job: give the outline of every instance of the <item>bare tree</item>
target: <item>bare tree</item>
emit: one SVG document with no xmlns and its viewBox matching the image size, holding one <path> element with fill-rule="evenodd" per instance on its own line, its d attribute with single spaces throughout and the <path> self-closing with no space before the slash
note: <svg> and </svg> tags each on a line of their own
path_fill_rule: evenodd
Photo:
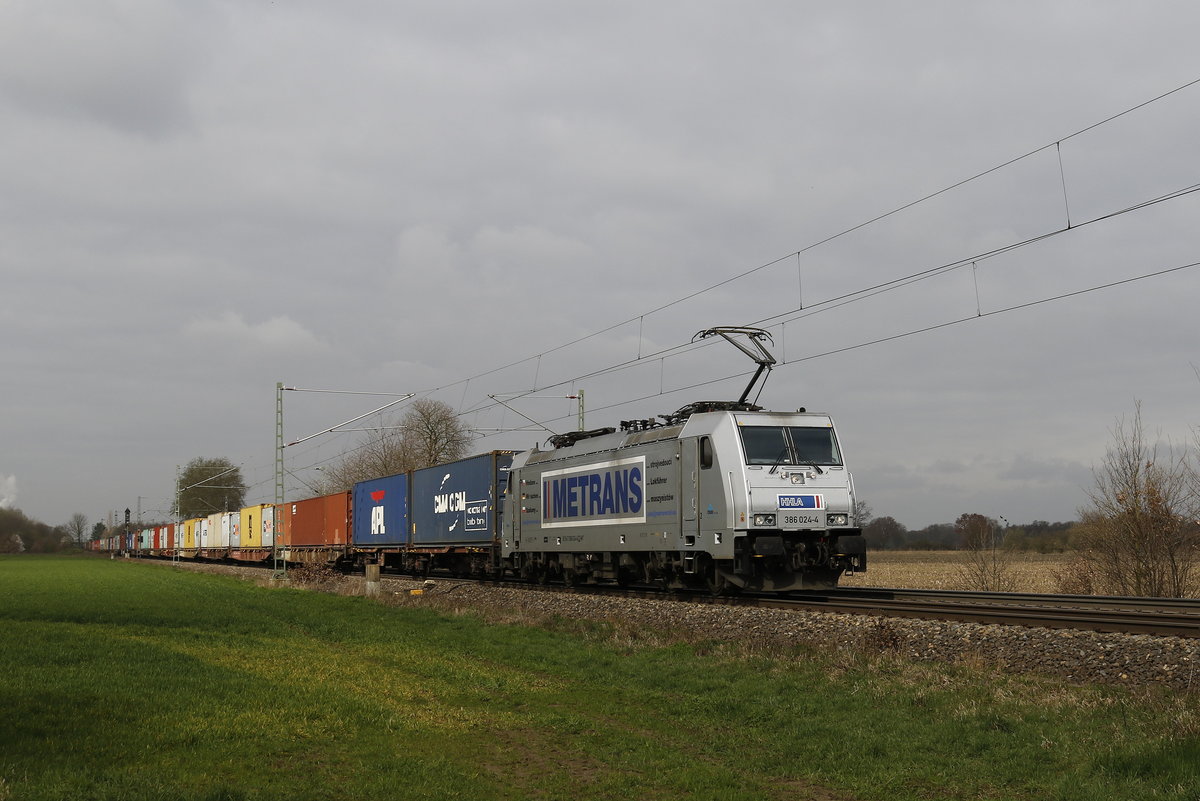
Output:
<svg viewBox="0 0 1200 801">
<path fill-rule="evenodd" d="M 960 569 L 960 574 L 968 588 L 980 591 L 1005 592 L 1012 591 L 1017 587 L 1014 573 L 1013 552 L 1004 548 L 996 521 L 979 514 L 962 514 L 955 523 L 955 529 L 962 539 L 962 545 L 966 558 Z"/>
<path fill-rule="evenodd" d="M 400 425 L 402 442 L 415 467 L 426 467 L 463 458 L 471 444 L 471 435 L 454 410 L 440 401 L 424 398 L 412 404 Z"/>
<path fill-rule="evenodd" d="M 322 477 L 314 488 L 322 494 L 328 494 L 350 490 L 356 483 L 384 476 L 399 474 L 411 469 L 411 463 L 402 445 L 402 438 L 399 430 L 381 422 L 380 427 L 364 436 L 353 450 L 343 455 L 340 460 L 322 468 Z"/>
<path fill-rule="evenodd" d="M 1081 510 L 1081 524 L 1074 539 L 1081 573 L 1090 577 L 1091 591 L 1109 594 L 1163 597 L 1187 597 L 1199 588 L 1200 534 L 1197 474 L 1189 453 L 1168 447 L 1163 455 L 1158 445 L 1146 443 L 1139 402 L 1132 421 L 1119 420 L 1112 431 L 1113 442 L 1101 466 L 1094 469 L 1095 487 L 1089 491 L 1090 506 Z"/>
<path fill-rule="evenodd" d="M 397 427 L 382 425 L 367 435 L 352 452 L 323 470 L 324 476 L 319 485 L 321 492 L 329 493 L 348 490 L 356 483 L 455 460 L 465 456 L 471 441 L 470 433 L 450 406 L 438 400 L 422 399 L 412 403 Z"/>
<path fill-rule="evenodd" d="M 867 524 L 875 517 L 875 510 L 871 508 L 871 504 L 867 503 L 861 497 L 854 502 L 854 520 L 858 525 L 859 528 L 866 528 Z"/>
<path fill-rule="evenodd" d="M 64 527 L 64 528 L 75 544 L 80 547 L 84 547 L 88 540 L 89 535 L 88 530 L 88 520 L 82 513 L 76 512 L 71 517 Z"/>
</svg>

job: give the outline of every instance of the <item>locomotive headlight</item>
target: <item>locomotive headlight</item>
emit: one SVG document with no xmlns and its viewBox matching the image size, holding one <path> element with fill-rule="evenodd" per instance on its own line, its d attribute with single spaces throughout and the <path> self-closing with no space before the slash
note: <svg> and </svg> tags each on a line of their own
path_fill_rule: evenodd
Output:
<svg viewBox="0 0 1200 801">
<path fill-rule="evenodd" d="M 755 514 L 753 520 L 754 527 L 773 527 L 776 523 L 776 516 L 773 514 Z"/>
<path fill-rule="evenodd" d="M 847 525 L 848 517 L 846 514 L 831 514 L 827 516 L 827 526 L 843 526 Z"/>
</svg>

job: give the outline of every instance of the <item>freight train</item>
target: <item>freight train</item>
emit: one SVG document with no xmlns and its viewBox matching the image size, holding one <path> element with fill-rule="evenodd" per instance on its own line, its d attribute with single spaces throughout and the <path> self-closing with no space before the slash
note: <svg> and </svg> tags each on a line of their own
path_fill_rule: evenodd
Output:
<svg viewBox="0 0 1200 801">
<path fill-rule="evenodd" d="M 700 333 L 748 337 L 753 351 L 735 343 L 759 362 L 760 369 L 739 401 L 696 402 L 659 419 L 624 421 L 621 426 L 552 436 L 547 450 L 498 451 L 357 484 L 349 491 L 284 504 L 277 509 L 264 505 L 108 538 L 100 548 L 186 558 L 262 561 L 277 558 L 294 563 L 376 564 L 421 576 L 443 571 L 462 576 L 520 577 L 533 582 L 598 583 L 675 588 L 703 587 L 716 594 L 745 590 L 775 591 L 834 586 L 843 572 L 866 570 L 866 548 L 856 520 L 853 482 L 830 415 L 765 411 L 746 399 L 759 376 L 775 362 L 761 345 L 765 331 L 723 328 Z"/>
</svg>

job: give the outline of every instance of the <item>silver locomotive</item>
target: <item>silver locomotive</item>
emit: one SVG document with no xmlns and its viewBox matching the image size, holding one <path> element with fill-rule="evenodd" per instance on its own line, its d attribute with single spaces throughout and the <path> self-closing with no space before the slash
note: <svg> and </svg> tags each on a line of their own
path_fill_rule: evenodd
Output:
<svg viewBox="0 0 1200 801">
<path fill-rule="evenodd" d="M 694 403 L 660 420 L 625 421 L 620 427 L 552 436 L 550 450 L 534 449 L 514 456 L 505 496 L 500 559 L 507 568 L 531 580 L 654 585 L 667 588 L 706 587 L 716 594 L 738 590 L 777 591 L 834 586 L 843 572 L 866 570 L 865 544 L 855 517 L 854 488 L 831 418 L 823 413 L 765 411 L 747 400 L 753 385 L 775 362 L 761 342 L 768 334 L 757 329 L 717 328 L 697 336 L 721 335 L 758 361 L 760 369 L 739 401 Z"/>
</svg>

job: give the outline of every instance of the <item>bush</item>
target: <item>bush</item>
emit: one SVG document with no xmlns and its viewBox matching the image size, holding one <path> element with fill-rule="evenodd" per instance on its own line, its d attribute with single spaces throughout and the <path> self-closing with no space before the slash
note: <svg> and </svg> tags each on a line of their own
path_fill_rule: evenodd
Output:
<svg viewBox="0 0 1200 801">
<path fill-rule="evenodd" d="M 1113 431 L 1113 443 L 1103 464 L 1094 471 L 1096 484 L 1089 494 L 1091 506 L 1081 511 L 1081 523 L 1071 535 L 1081 561 L 1080 573 L 1090 577 L 1095 591 L 1107 594 L 1164 597 L 1187 597 L 1197 591 L 1200 555 L 1200 504 L 1197 500 L 1196 472 L 1188 452 L 1180 454 L 1171 448 L 1161 459 L 1158 446 L 1146 443 L 1138 404 L 1132 423 L 1119 420 Z"/>
</svg>

